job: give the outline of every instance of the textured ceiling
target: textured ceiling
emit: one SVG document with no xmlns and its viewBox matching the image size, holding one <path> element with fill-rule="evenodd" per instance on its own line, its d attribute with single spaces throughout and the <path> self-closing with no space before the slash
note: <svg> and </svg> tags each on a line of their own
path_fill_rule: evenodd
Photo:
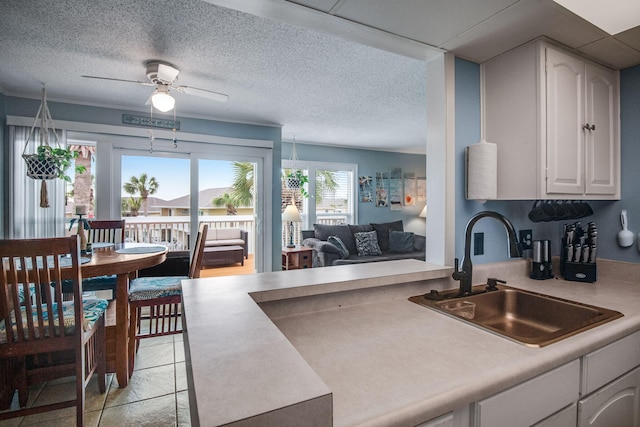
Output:
<svg viewBox="0 0 640 427">
<path fill-rule="evenodd" d="M 42 82 L 46 83 L 49 99 L 148 110 L 144 104 L 154 88 L 135 84 L 85 79 L 80 75 L 104 76 L 133 80 L 146 80 L 144 62 L 153 58 L 168 61 L 181 70 L 178 83 L 229 94 L 229 103 L 219 103 L 176 92 L 177 114 L 245 122 L 283 125 L 283 138 L 304 141 L 424 153 L 426 127 L 425 62 L 351 42 L 325 34 L 217 6 L 197 0 L 164 1 L 105 0 L 101 1 L 57 0 L 41 1 L 3 0 L 0 22 L 0 85 L 7 94 L 38 97 Z"/>
<path fill-rule="evenodd" d="M 132 84 L 84 79 L 81 74 L 145 81 L 145 62 L 152 59 L 168 61 L 181 70 L 179 84 L 225 93 L 231 97 L 229 103 L 219 103 L 175 92 L 177 115 L 283 126 L 283 139 L 316 143 L 419 153 L 425 153 L 426 117 L 426 61 L 439 51 L 450 51 L 460 57 L 479 63 L 539 36 L 547 36 L 618 70 L 640 63 L 640 26 L 612 37 L 549 0 L 295 0 L 151 0 L 2 0 L 0 19 L 0 91 L 9 95 L 38 97 L 42 82 L 47 84 L 49 99 L 143 111 L 153 88 Z"/>
</svg>

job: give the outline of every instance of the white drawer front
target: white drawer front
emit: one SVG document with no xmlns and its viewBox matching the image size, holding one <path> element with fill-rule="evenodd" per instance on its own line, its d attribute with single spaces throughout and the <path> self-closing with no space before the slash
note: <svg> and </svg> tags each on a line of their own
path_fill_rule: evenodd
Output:
<svg viewBox="0 0 640 427">
<path fill-rule="evenodd" d="M 583 375 L 582 396 L 586 396 L 606 384 L 637 366 L 640 365 L 640 330 L 630 335 L 593 352 L 588 354 L 583 357 Z"/>
<path fill-rule="evenodd" d="M 504 426 L 517 427 L 528 427 L 542 420 L 578 400 L 579 396 L 580 372 L 580 360 L 576 360 L 502 392 L 477 403 L 476 412 L 476 419 L 480 427 Z"/>
</svg>

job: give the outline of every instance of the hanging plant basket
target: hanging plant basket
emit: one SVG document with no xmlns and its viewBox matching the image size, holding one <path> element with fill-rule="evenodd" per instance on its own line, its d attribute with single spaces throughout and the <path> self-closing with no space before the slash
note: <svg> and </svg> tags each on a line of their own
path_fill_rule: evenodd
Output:
<svg viewBox="0 0 640 427">
<path fill-rule="evenodd" d="M 26 163 L 27 169 L 26 173 L 29 178 L 35 179 L 41 181 L 40 202 L 40 206 L 44 208 L 49 207 L 47 187 L 45 181 L 59 178 L 71 183 L 71 179 L 66 173 L 72 162 L 78 156 L 78 152 L 62 147 L 55 129 L 46 100 L 46 91 L 43 87 L 42 92 L 42 101 L 37 113 L 33 124 L 26 140 L 22 156 Z M 29 154 L 25 153 L 31 138 L 40 120 L 40 124 L 38 132 L 40 137 L 38 146 L 35 153 Z M 77 173 L 82 173 L 86 168 L 81 165 L 77 165 L 75 169 Z M 56 147 L 51 147 L 51 135 L 55 139 Z"/>
<path fill-rule="evenodd" d="M 300 188 L 301 184 L 300 186 L 301 183 L 299 178 L 292 177 L 288 177 L 287 179 L 286 177 L 286 184 L 287 188 L 296 190 Z"/>
<path fill-rule="evenodd" d="M 40 180 L 49 180 L 58 178 L 59 174 L 54 160 L 50 158 L 40 159 L 38 154 L 23 154 L 23 157 L 26 162 L 27 168 L 27 176 L 30 178 Z"/>
</svg>

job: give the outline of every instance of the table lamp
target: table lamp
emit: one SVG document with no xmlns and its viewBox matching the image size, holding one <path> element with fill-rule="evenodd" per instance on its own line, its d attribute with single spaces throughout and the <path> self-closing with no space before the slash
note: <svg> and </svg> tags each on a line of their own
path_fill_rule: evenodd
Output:
<svg viewBox="0 0 640 427">
<path fill-rule="evenodd" d="M 288 205 L 282 214 L 282 221 L 289 221 L 289 242 L 286 247 L 291 248 L 295 247 L 293 240 L 294 227 L 293 222 L 301 222 L 301 217 L 299 212 L 293 201 Z"/>
</svg>

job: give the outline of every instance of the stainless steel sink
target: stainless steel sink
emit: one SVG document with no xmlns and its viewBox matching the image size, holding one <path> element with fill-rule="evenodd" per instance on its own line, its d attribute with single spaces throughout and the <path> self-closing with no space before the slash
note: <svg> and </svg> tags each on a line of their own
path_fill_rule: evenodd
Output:
<svg viewBox="0 0 640 427">
<path fill-rule="evenodd" d="M 616 311 L 501 285 L 498 285 L 498 291 L 484 292 L 485 285 L 473 286 L 474 295 L 463 297 L 456 297 L 458 289 L 435 294 L 419 295 L 408 299 L 413 302 L 433 309 L 531 347 L 542 347 L 624 316 Z"/>
</svg>

